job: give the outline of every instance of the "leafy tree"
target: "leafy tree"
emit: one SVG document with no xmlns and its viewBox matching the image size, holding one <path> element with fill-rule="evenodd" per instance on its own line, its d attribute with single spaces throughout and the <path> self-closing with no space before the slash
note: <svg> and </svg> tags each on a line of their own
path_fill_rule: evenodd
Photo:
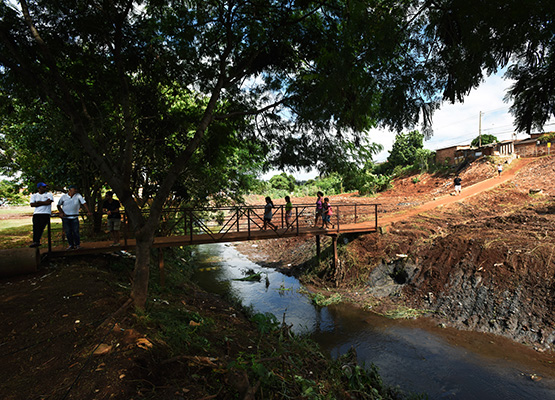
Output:
<svg viewBox="0 0 555 400">
<path fill-rule="evenodd" d="M 341 175 L 337 173 L 329 173 L 324 176 L 316 178 L 313 183 L 315 187 L 314 193 L 319 190 L 323 192 L 325 195 L 329 195 L 338 194 L 343 192 L 343 179 Z"/>
<path fill-rule="evenodd" d="M 412 131 L 405 134 L 401 133 L 397 135 L 387 160 L 389 168 L 393 169 L 397 166 L 407 166 L 415 164 L 417 160 L 417 150 L 422 149 L 423 147 L 423 141 L 424 135 L 419 133 L 418 131 Z"/>
<path fill-rule="evenodd" d="M 23 204 L 27 201 L 21 192 L 21 185 L 11 181 L 7 180 L 2 180 L 0 183 L 0 205 L 5 203 L 13 205 L 19 205 Z"/>
<path fill-rule="evenodd" d="M 5 159 L 0 170 L 9 177 L 18 173 L 25 184 L 32 191 L 36 190 L 36 183 L 40 181 L 47 182 L 51 188 L 62 191 L 71 184 L 76 184 L 81 188 L 87 189 L 83 194 L 89 204 L 99 204 L 101 197 L 101 192 L 104 182 L 99 176 L 98 171 L 87 155 L 82 153 L 72 142 L 69 134 L 70 128 L 66 120 L 59 118 L 59 114 L 50 111 L 47 104 L 35 102 L 27 106 L 23 106 L 15 100 L 10 103 L 0 100 L 0 107 L 9 104 L 9 107 L 0 108 L 0 130 L 3 140 L 1 145 Z M 101 210 L 96 209 L 95 216 L 95 225 L 96 231 L 100 231 L 101 217 Z M 5 94 L 0 94 L 0 99 L 5 99 Z M 95 210 L 95 206 L 91 206 L 91 210 Z"/>
<path fill-rule="evenodd" d="M 287 174 L 284 172 L 278 175 L 274 175 L 269 181 L 270 185 L 273 189 L 284 190 L 290 193 L 295 190 L 296 182 L 294 176 Z"/>
<path fill-rule="evenodd" d="M 493 143 L 497 143 L 499 141 L 496 136 L 489 134 L 486 134 L 479 136 L 472 140 L 471 142 L 471 146 L 474 147 L 479 147 L 480 143 L 482 144 L 480 145 L 485 145 Z"/>
<path fill-rule="evenodd" d="M 546 132 L 537 139 L 543 143 L 551 142 L 551 143 L 555 142 L 555 132 Z"/>
<path fill-rule="evenodd" d="M 432 151 L 427 149 L 420 148 L 416 150 L 415 155 L 415 162 L 414 166 L 419 168 L 421 172 L 425 172 L 428 171 L 429 165 L 431 161 L 435 158 L 435 152 Z"/>
<path fill-rule="evenodd" d="M 419 67 L 422 59 L 411 48 L 412 40 L 422 33 L 418 15 L 408 18 L 418 1 L 386 4 L 380 1 L 281 2 L 191 1 L 146 1 L 118 0 L 110 2 L 76 0 L 32 2 L 21 0 L 16 8 L 10 0 L 0 2 L 0 84 L 7 94 L 1 101 L 31 108 L 40 102 L 64 128 L 70 145 L 87 155 L 109 186 L 114 190 L 127 211 L 138 243 L 132 294 L 136 306 L 144 307 L 148 287 L 150 248 L 163 208 L 177 190 L 188 199 L 199 175 L 193 173 L 200 165 L 210 178 L 224 176 L 211 173 L 222 168 L 221 158 L 229 151 L 241 159 L 247 153 L 234 146 L 252 141 L 259 154 L 268 155 L 266 167 L 290 165 L 303 167 L 334 153 L 322 153 L 329 131 L 340 141 L 347 131 L 355 135 L 376 124 L 401 128 L 416 122 L 421 111 L 430 112 L 434 98 L 424 101 L 422 94 L 428 92 L 429 80 Z M 215 193 L 224 179 L 213 179 Z"/>
<path fill-rule="evenodd" d="M 357 189 L 360 195 L 372 195 L 385 190 L 391 188 L 391 183 L 392 179 L 390 175 L 375 174 L 369 171 L 364 171 L 359 180 L 359 185 Z"/>
<path fill-rule="evenodd" d="M 70 146 L 86 157 L 120 199 L 130 217 L 138 244 L 132 294 L 136 305 L 144 306 L 148 285 L 149 250 L 164 206 L 175 199 L 175 188 L 188 200 L 198 180 L 195 167 L 204 166 L 216 193 L 230 170 L 220 175 L 222 157 L 229 151 L 241 160 L 241 175 L 252 173 L 253 165 L 243 159 L 250 141 L 261 158 L 254 160 L 257 167 L 323 167 L 340 159 L 344 141 L 354 141 L 372 126 L 390 127 L 400 132 L 424 121 L 423 131 L 427 137 L 431 115 L 443 99 L 459 101 L 487 75 L 509 65 L 509 75 L 517 80 L 508 96 L 520 130 L 529 130 L 553 115 L 553 7 L 549 1 L 522 2 L 499 0 L 478 3 L 459 0 L 385 2 L 381 0 L 267 1 L 240 2 L 232 0 L 192 1 L 124 0 L 45 0 L 38 2 L 4 0 L 0 1 L 0 80 L 3 108 L 35 109 L 39 103 L 66 136 Z M 412 162 L 401 153 L 398 162 Z M 246 183 L 237 175 L 236 185 Z M 2 152 L 5 166 L 10 162 Z"/>
<path fill-rule="evenodd" d="M 506 95 L 506 101 L 512 101 L 511 111 L 515 118 L 517 130 L 529 132 L 534 128 L 540 130 L 549 118 L 555 115 L 555 60 L 554 53 L 555 49 L 554 32 L 555 8 L 551 1 L 541 0 L 528 2 L 499 0 L 472 2 L 464 0 L 439 0 L 422 4 L 427 15 L 424 31 L 427 40 L 425 48 L 429 51 L 427 61 L 434 71 L 433 76 L 438 87 L 443 88 L 443 98 L 452 102 L 462 101 L 472 88 L 476 88 L 483 80 L 484 76 L 497 72 L 507 67 L 506 77 L 515 81 Z"/>
</svg>

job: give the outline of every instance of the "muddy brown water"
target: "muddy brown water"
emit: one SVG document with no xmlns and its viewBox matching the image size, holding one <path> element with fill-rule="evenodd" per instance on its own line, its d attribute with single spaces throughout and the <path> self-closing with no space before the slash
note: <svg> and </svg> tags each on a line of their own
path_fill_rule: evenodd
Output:
<svg viewBox="0 0 555 400">
<path fill-rule="evenodd" d="M 231 295 L 244 305 L 252 307 L 256 312 L 273 313 L 279 321 L 285 320 L 295 332 L 309 334 L 327 352 L 334 358 L 345 353 L 352 347 L 356 350 L 359 363 L 376 364 L 384 382 L 410 392 L 427 394 L 430 399 L 486 399 L 490 400 L 545 399 L 555 399 L 555 365 L 532 350 L 509 340 L 492 335 L 440 328 L 434 323 L 425 319 L 413 320 L 393 320 L 344 304 L 327 307 L 315 307 L 304 293 L 302 286 L 296 279 L 253 263 L 229 244 L 199 245 L 194 253 L 196 266 L 195 281 L 205 289 L 215 293 Z M 238 281 L 250 270 L 263 274 L 260 282 Z"/>
</svg>

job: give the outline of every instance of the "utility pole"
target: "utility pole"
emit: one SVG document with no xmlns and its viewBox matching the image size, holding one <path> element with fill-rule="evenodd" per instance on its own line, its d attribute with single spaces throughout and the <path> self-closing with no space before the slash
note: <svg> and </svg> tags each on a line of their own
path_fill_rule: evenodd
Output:
<svg viewBox="0 0 555 400">
<path fill-rule="evenodd" d="M 481 118 L 483 114 L 480 110 L 479 115 L 479 149 L 482 145 L 481 136 Z"/>
</svg>

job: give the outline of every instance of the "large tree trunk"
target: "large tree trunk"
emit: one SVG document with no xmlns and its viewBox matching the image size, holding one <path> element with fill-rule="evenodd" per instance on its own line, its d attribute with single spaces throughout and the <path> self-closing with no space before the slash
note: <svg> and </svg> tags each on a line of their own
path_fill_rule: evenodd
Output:
<svg viewBox="0 0 555 400">
<path fill-rule="evenodd" d="M 153 241 L 154 232 L 150 233 L 137 235 L 136 240 L 136 257 L 132 290 L 131 296 L 134 302 L 135 307 L 142 309 L 144 309 L 147 301 L 150 266 L 150 252 Z"/>
</svg>

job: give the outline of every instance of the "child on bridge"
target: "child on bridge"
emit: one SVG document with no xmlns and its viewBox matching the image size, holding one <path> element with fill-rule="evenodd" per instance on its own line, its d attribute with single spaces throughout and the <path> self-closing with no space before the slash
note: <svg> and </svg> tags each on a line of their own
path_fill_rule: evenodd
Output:
<svg viewBox="0 0 555 400">
<path fill-rule="evenodd" d="M 322 214 L 322 228 L 328 229 L 331 226 L 333 230 L 334 226 L 331 222 L 331 216 L 333 212 L 332 208 L 329 202 L 329 198 L 325 197 L 324 200 Z"/>
<path fill-rule="evenodd" d="M 277 230 L 277 226 L 272 223 L 271 220 L 273 216 L 273 212 L 272 209 L 274 208 L 274 204 L 269 196 L 265 197 L 266 204 L 264 208 L 264 216 L 263 220 L 264 222 L 263 226 L 263 230 L 266 230 L 269 225 L 272 229 Z"/>
</svg>

